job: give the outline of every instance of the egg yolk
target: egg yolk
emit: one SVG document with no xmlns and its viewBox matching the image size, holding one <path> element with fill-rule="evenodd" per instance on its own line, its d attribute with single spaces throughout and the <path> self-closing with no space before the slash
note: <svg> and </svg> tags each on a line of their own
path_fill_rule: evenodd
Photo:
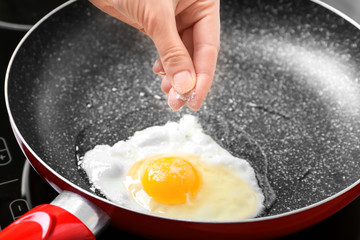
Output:
<svg viewBox="0 0 360 240">
<path fill-rule="evenodd" d="M 193 198 L 199 190 L 201 183 L 200 177 L 193 165 L 184 159 L 176 156 L 167 156 L 153 159 L 147 159 L 142 165 L 140 171 L 140 179 L 144 190 L 147 194 L 160 203 L 171 204 L 181 204 Z"/>
</svg>

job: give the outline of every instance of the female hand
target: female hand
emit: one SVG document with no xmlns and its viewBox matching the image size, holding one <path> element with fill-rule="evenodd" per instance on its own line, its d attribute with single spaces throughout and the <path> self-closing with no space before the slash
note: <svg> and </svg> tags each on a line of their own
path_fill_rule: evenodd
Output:
<svg viewBox="0 0 360 240">
<path fill-rule="evenodd" d="M 220 31 L 219 0 L 89 0 L 100 9 L 118 19 L 142 31 L 152 39 L 158 51 L 160 58 L 154 63 L 153 70 L 156 73 L 162 75 L 161 89 L 168 95 L 168 103 L 171 108 L 175 110 L 180 109 L 186 103 L 190 109 L 198 110 L 211 86 L 216 66 L 217 58 L 220 45 Z"/>
</svg>

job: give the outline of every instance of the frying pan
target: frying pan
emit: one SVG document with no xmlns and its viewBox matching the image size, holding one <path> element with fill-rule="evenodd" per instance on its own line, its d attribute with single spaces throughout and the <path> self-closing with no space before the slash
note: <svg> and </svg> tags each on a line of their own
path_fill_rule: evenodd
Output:
<svg viewBox="0 0 360 240">
<path fill-rule="evenodd" d="M 86 1 L 71 1 L 58 8 L 36 24 L 20 43 L 11 59 L 6 76 L 6 101 L 13 129 L 19 143 L 33 167 L 60 194 L 51 205 L 42 206 L 0 233 L 0 238 L 12 234 L 31 227 L 33 233 L 40 225 L 42 237 L 67 237 L 92 239 L 108 221 L 114 226 L 147 237 L 182 239 L 186 237 L 207 237 L 213 239 L 242 237 L 247 239 L 274 238 L 303 229 L 324 219 L 344 207 L 359 195 L 360 149 L 360 31 L 355 23 L 342 14 L 317 1 L 283 0 L 221 1 L 221 49 L 213 85 L 200 111 L 194 112 L 184 108 L 177 112 L 170 111 L 160 87 L 160 81 L 151 71 L 153 61 L 157 59 L 156 50 L 150 39 L 131 27 L 101 12 Z M 206 133 L 235 156 L 246 158 L 255 169 L 259 183 L 265 194 L 266 210 L 258 218 L 232 222 L 204 222 L 156 216 L 135 212 L 111 202 L 89 184 L 87 177 L 78 167 L 78 162 L 86 151 L 98 144 L 113 144 L 130 136 L 136 131 L 150 126 L 163 124 L 170 120 L 177 120 L 185 113 L 197 116 Z"/>
</svg>

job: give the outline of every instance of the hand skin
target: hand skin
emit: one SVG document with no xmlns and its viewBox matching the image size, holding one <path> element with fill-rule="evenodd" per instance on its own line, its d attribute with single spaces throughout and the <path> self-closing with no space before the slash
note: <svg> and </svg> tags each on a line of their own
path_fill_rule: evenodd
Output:
<svg viewBox="0 0 360 240">
<path fill-rule="evenodd" d="M 153 72 L 162 75 L 162 80 L 161 87 L 164 93 L 168 94 L 168 104 L 174 110 L 179 110 L 185 103 L 190 108 L 194 110 L 199 110 L 203 101 L 207 94 L 211 86 L 216 66 L 217 58 L 220 46 L 220 29 L 219 0 L 90 0 L 95 6 L 112 16 L 140 30 L 152 39 L 156 47 L 160 57 L 153 65 Z"/>
</svg>

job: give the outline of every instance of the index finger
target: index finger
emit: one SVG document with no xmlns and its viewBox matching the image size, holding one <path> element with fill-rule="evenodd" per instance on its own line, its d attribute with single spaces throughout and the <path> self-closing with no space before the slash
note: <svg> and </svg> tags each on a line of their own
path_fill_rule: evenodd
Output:
<svg viewBox="0 0 360 240">
<path fill-rule="evenodd" d="M 194 45 L 193 60 L 195 70 L 197 77 L 197 82 L 194 91 L 195 92 L 192 99 L 186 103 L 191 109 L 195 110 L 199 109 L 211 86 L 215 71 L 218 54 L 220 46 L 220 25 L 219 2 L 218 0 L 212 0 L 208 9 L 210 10 L 208 14 L 198 21 L 193 28 L 193 41 Z"/>
</svg>

